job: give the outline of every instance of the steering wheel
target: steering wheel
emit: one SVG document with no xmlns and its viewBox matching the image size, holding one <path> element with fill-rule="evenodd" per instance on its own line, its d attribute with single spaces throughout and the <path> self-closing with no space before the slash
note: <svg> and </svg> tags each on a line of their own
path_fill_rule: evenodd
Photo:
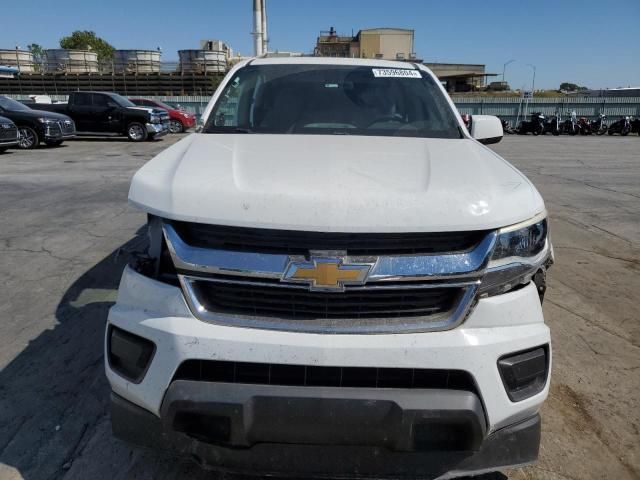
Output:
<svg viewBox="0 0 640 480">
<path fill-rule="evenodd" d="M 405 123 L 401 116 L 397 114 L 388 114 L 390 115 L 386 115 L 375 118 L 375 119 L 366 125 L 366 129 L 373 125 L 377 123 L 388 122 Z"/>
</svg>

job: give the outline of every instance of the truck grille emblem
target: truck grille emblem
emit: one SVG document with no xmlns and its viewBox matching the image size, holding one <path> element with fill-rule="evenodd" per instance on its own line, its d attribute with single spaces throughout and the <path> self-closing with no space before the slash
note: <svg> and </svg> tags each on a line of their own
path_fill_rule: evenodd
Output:
<svg viewBox="0 0 640 480">
<path fill-rule="evenodd" d="M 360 285 L 364 284 L 372 267 L 372 264 L 344 264 L 344 257 L 318 256 L 312 256 L 309 261 L 304 260 L 300 261 L 290 259 L 286 269 L 281 279 L 282 282 L 297 283 L 301 283 L 309 285 L 309 290 L 314 291 L 341 292 L 345 291 L 345 285 Z"/>
</svg>

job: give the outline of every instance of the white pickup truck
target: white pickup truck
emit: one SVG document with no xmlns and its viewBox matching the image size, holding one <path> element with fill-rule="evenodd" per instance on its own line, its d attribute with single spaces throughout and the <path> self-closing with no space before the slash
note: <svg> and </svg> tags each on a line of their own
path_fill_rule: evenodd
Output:
<svg viewBox="0 0 640 480">
<path fill-rule="evenodd" d="M 213 469 L 303 476 L 447 478 L 493 471 L 537 460 L 540 437 L 539 410 L 548 393 L 551 362 L 550 332 L 543 319 L 541 304 L 553 255 L 544 202 L 530 180 L 483 144 L 501 140 L 502 126 L 496 117 L 475 116 L 469 133 L 437 78 L 425 66 L 402 62 L 327 58 L 257 59 L 239 63 L 227 75 L 205 110 L 203 131 L 185 137 L 142 167 L 133 179 L 128 200 L 148 214 L 148 251 L 125 268 L 116 303 L 109 312 L 105 346 L 106 372 L 112 388 L 112 421 L 115 435 L 128 441 L 186 455 Z"/>
</svg>

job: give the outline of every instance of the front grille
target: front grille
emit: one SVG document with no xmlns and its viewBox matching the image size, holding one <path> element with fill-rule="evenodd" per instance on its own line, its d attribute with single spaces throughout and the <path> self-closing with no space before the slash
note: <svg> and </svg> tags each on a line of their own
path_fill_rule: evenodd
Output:
<svg viewBox="0 0 640 480">
<path fill-rule="evenodd" d="M 60 122 L 52 122 L 46 124 L 46 132 L 48 136 L 54 137 L 58 137 L 62 135 L 62 128 L 60 124 Z"/>
<path fill-rule="evenodd" d="M 75 127 L 73 122 L 69 120 L 67 120 L 59 122 L 61 130 L 63 133 L 63 135 L 70 135 L 75 134 Z"/>
<path fill-rule="evenodd" d="M 348 289 L 344 292 L 312 292 L 305 288 L 289 288 L 280 286 L 275 282 L 273 286 L 265 285 L 256 285 L 249 282 L 239 284 L 202 280 L 191 283 L 199 303 L 209 312 L 278 318 L 295 320 L 334 319 L 387 318 L 415 316 L 435 316 L 451 311 L 465 290 L 461 288 L 412 288 L 410 284 L 403 288 L 389 289 L 366 288 L 362 289 Z"/>
<path fill-rule="evenodd" d="M 203 381 L 210 382 L 290 386 L 370 388 L 431 389 L 447 389 L 477 392 L 474 380 L 468 372 L 456 370 L 400 368 L 354 367 L 332 367 L 305 365 L 292 365 L 204 360 L 189 360 L 182 363 L 175 374 L 173 380 Z"/>
<path fill-rule="evenodd" d="M 11 124 L 0 124 L 0 143 L 2 142 L 17 141 L 17 128 Z M 8 125 L 8 127 L 3 126 Z"/>
<path fill-rule="evenodd" d="M 418 254 L 427 254 L 469 251 L 478 245 L 487 235 L 487 231 L 441 232 L 423 233 L 333 233 L 293 231 L 222 226 L 176 221 L 171 221 L 173 226 L 179 235 L 187 244 L 197 247 L 247 252 L 298 255 L 307 255 L 310 250 L 337 250 L 346 251 L 351 256 Z"/>
</svg>

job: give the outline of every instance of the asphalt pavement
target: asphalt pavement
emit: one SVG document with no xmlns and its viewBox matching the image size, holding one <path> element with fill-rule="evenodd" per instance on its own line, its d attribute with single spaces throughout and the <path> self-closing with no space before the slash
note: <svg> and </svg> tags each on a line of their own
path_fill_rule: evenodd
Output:
<svg viewBox="0 0 640 480">
<path fill-rule="evenodd" d="M 8 152 L 0 156 L 0 374 L 0 479 L 193 479 L 217 478 L 221 475 L 203 471 L 197 465 L 125 445 L 111 437 L 108 407 L 109 388 L 103 372 L 102 342 L 107 312 L 114 300 L 122 268 L 130 253 L 145 245 L 141 230 L 146 216 L 127 205 L 127 191 L 134 171 L 181 136 L 170 136 L 156 142 L 136 143 L 111 139 L 84 139 L 67 142 L 58 148 Z M 527 174 L 540 190 L 548 206 L 557 263 L 551 271 L 544 311 L 552 332 L 554 363 L 550 397 L 543 409 L 543 436 L 540 461 L 534 466 L 505 473 L 512 479 L 640 479 L 640 183 L 640 137 L 507 137 L 493 148 Z"/>
</svg>

